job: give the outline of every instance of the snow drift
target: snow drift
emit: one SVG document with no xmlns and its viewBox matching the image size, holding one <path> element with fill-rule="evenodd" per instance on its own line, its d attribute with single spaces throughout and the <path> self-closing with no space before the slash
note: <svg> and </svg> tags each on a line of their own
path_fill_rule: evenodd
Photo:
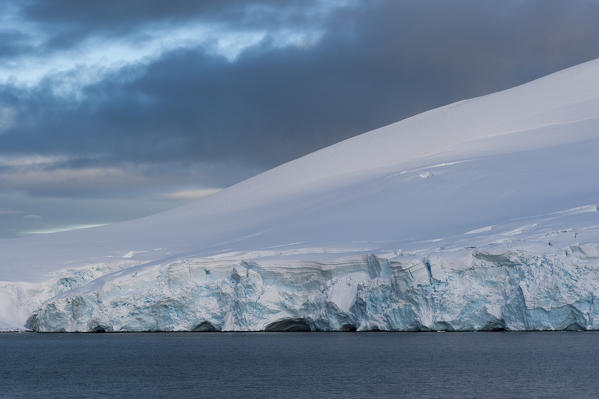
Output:
<svg viewBox="0 0 599 399">
<path fill-rule="evenodd" d="M 598 59 L 505 91 L 435 109 L 317 151 L 186 206 L 141 219 L 85 230 L 0 241 L 0 329 L 29 328 L 38 331 L 243 330 L 501 330 L 599 329 L 599 311 L 594 299 L 599 293 L 599 65 Z"/>
</svg>

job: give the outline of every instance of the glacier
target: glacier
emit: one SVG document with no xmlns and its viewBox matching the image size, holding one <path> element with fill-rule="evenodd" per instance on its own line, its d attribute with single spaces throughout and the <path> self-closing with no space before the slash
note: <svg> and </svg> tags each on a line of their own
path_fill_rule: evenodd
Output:
<svg viewBox="0 0 599 399">
<path fill-rule="evenodd" d="M 599 290 L 599 227 L 579 228 L 577 234 L 566 228 L 556 231 L 555 226 L 574 219 L 570 216 L 553 215 L 526 233 L 525 243 L 508 240 L 498 243 L 494 236 L 463 240 L 453 247 L 436 246 L 417 250 L 396 250 L 386 254 L 355 254 L 336 257 L 347 250 L 330 248 L 333 257 L 328 262 L 299 260 L 297 251 L 280 249 L 253 253 L 226 253 L 213 257 L 177 259 L 169 262 L 129 267 L 114 271 L 99 268 L 71 270 L 44 290 L 48 299 L 32 307 L 27 327 L 36 331 L 320 331 L 391 330 L 414 331 L 529 330 L 578 330 L 599 329 L 599 308 L 594 302 Z M 599 218 L 594 204 L 576 216 Z M 524 226 L 501 228 L 503 236 L 517 235 Z M 593 244 L 567 245 L 576 235 L 578 239 L 592 240 Z M 15 288 L 27 297 L 27 287 Z"/>
<path fill-rule="evenodd" d="M 536 330 L 599 330 L 595 298 L 599 292 L 599 60 L 594 60 L 504 91 L 438 108 L 347 140 L 285 164 L 185 206 L 140 219 L 95 228 L 0 241 L 0 330 L 26 329 L 43 332 L 156 331 L 334 331 L 390 330 L 407 331 Z"/>
</svg>

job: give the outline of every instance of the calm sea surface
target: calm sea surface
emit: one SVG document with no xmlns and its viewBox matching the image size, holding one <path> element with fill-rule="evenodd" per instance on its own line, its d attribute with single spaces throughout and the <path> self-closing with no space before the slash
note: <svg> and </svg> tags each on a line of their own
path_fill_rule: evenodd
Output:
<svg viewBox="0 0 599 399">
<path fill-rule="evenodd" d="M 599 333 L 266 333 L 246 334 L 224 333 L 112 334 L 9 334 L 0 334 L 0 398 L 91 398 L 102 397 L 135 398 L 165 397 L 172 398 L 272 398 L 364 398 L 397 397 L 416 398 L 599 397 Z"/>
</svg>

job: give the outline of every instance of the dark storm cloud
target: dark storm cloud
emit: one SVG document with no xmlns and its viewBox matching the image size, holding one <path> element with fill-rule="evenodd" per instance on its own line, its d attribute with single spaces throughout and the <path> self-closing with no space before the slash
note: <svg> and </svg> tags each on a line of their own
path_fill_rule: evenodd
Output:
<svg viewBox="0 0 599 399">
<path fill-rule="evenodd" d="M 104 2 L 84 2 L 77 0 L 45 0 L 35 2 L 24 8 L 23 13 L 30 19 L 41 22 L 71 26 L 78 26 L 88 31 L 114 29 L 128 25 L 134 28 L 138 25 L 163 21 L 200 18 L 211 19 L 218 21 L 234 17 L 236 22 L 248 16 L 254 10 L 263 14 L 275 14 L 276 19 L 285 18 L 288 14 L 303 9 L 315 7 L 322 3 L 317 0 L 207 0 L 198 1 L 194 0 L 126 0 L 108 3 Z"/>
<path fill-rule="evenodd" d="M 30 37 L 24 33 L 15 30 L 3 31 L 0 30 L 0 58 L 18 56 L 18 55 L 26 52 L 31 51 L 32 47 L 28 44 Z"/>
</svg>

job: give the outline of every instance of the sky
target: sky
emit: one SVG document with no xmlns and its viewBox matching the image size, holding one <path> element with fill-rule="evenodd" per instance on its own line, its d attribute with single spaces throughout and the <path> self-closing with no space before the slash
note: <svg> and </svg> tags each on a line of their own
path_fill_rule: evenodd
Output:
<svg viewBox="0 0 599 399">
<path fill-rule="evenodd" d="M 3 0 L 0 4 L 0 239 L 104 224 L 152 214 L 210 194 L 280 164 L 339 141 L 438 106 L 518 85 L 558 70 L 599 57 L 599 0 L 208 0 L 123 0 L 108 3 L 73 0 Z"/>
</svg>

